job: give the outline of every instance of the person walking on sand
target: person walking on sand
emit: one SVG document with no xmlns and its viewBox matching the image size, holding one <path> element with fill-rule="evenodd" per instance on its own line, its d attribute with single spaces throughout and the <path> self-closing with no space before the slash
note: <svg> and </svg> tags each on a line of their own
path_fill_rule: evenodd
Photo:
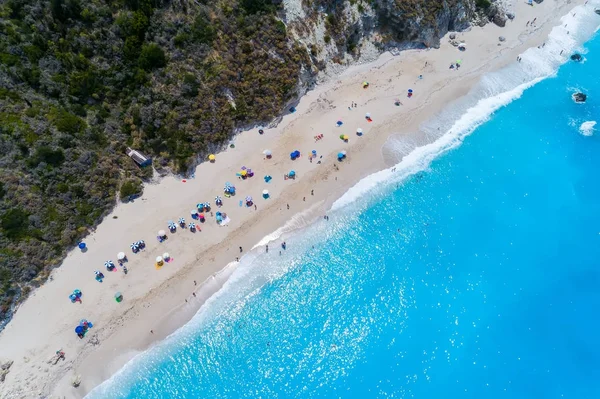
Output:
<svg viewBox="0 0 600 399">
<path fill-rule="evenodd" d="M 286 204 L 288 211 L 290 208 L 289 204 Z"/>
<path fill-rule="evenodd" d="M 241 245 L 239 248 L 240 253 L 244 252 L 243 251 L 243 249 Z"/>
<path fill-rule="evenodd" d="M 311 190 L 311 195 L 315 196 L 314 195 L 314 189 Z"/>
<path fill-rule="evenodd" d="M 197 284 L 197 283 L 195 279 L 194 282 L 193 280 L 195 287 Z"/>
</svg>

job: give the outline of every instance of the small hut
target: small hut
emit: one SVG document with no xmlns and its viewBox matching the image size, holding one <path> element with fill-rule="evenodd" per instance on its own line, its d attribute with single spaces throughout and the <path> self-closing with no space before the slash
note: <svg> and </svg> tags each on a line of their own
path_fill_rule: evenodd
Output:
<svg viewBox="0 0 600 399">
<path fill-rule="evenodd" d="M 139 151 L 135 150 L 132 149 L 128 147 L 127 150 L 127 155 L 133 159 L 136 164 L 140 167 L 145 167 L 151 165 L 152 162 L 150 158 L 149 158 Z"/>
</svg>

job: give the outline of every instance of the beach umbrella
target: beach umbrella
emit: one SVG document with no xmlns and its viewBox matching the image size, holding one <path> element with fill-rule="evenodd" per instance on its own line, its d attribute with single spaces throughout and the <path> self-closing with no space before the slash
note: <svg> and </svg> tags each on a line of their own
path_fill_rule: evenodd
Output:
<svg viewBox="0 0 600 399">
<path fill-rule="evenodd" d="M 343 122 L 340 120 L 339 119 L 336 123 L 337 126 L 339 127 L 343 125 Z"/>
<path fill-rule="evenodd" d="M 130 244 L 130 247 L 134 252 L 138 250 L 139 249 L 139 245 L 137 243 L 134 243 Z"/>
<path fill-rule="evenodd" d="M 168 252 L 164 252 L 166 253 L 163 253 L 162 258 L 165 260 L 169 260 L 170 258 L 170 256 Z"/>
<path fill-rule="evenodd" d="M 345 141 L 348 141 L 349 137 L 347 135 L 343 135 L 342 139 Z"/>
<path fill-rule="evenodd" d="M 316 156 L 317 155 L 317 151 L 316 150 L 312 150 L 311 152 L 313 156 Z"/>
<path fill-rule="evenodd" d="M 210 154 L 208 157 L 209 161 L 215 161 L 216 157 L 214 154 Z"/>
<path fill-rule="evenodd" d="M 343 156 L 346 156 L 347 153 L 344 149 L 343 151 L 342 149 L 341 154 L 343 154 Z"/>
<path fill-rule="evenodd" d="M 94 272 L 96 276 L 100 275 L 101 273 L 101 272 L 97 270 Z"/>
<path fill-rule="evenodd" d="M 191 210 L 190 213 L 192 216 L 192 217 L 196 215 L 198 212 L 198 211 L 194 209 L 195 210 Z"/>
<path fill-rule="evenodd" d="M 204 204 L 205 208 L 210 208 L 210 202 L 207 202 Z"/>
<path fill-rule="evenodd" d="M 114 296 L 116 301 L 120 303 L 123 299 L 123 295 L 119 292 L 116 292 Z"/>
<path fill-rule="evenodd" d="M 412 89 L 408 89 L 408 93 L 413 93 L 413 90 Z"/>
<path fill-rule="evenodd" d="M 241 170 L 240 174 L 242 175 L 240 176 L 245 176 L 247 175 L 247 171 L 245 170 Z"/>
<path fill-rule="evenodd" d="M 291 170 L 288 175 L 288 176 L 292 177 L 296 175 L 296 172 L 293 170 Z"/>
<path fill-rule="evenodd" d="M 82 250 L 86 248 L 86 244 L 84 242 L 80 242 L 78 245 L 78 248 Z"/>
<path fill-rule="evenodd" d="M 369 85 L 369 83 L 365 81 L 364 80 L 362 84 L 363 88 L 367 88 Z"/>
<path fill-rule="evenodd" d="M 78 289 L 75 289 L 73 292 L 73 293 L 76 297 L 80 297 L 82 296 L 82 292 Z"/>
<path fill-rule="evenodd" d="M 356 133 L 357 131 L 357 134 L 361 135 L 363 132 L 362 128 L 357 128 Z"/>
<path fill-rule="evenodd" d="M 119 252 L 117 256 L 118 260 L 122 260 L 125 259 L 125 253 L 123 252 Z"/>
<path fill-rule="evenodd" d="M 163 261 L 163 260 L 162 256 L 157 256 L 156 258 L 156 262 L 158 263 L 162 263 Z"/>
<path fill-rule="evenodd" d="M 264 155 L 268 157 L 272 155 L 272 154 L 271 150 L 265 149 L 263 152 Z"/>
<path fill-rule="evenodd" d="M 139 247 L 143 247 L 145 246 L 145 242 L 142 240 L 140 240 L 135 243 L 135 244 L 139 246 Z"/>
<path fill-rule="evenodd" d="M 338 153 L 338 159 L 342 159 L 344 157 L 344 153 L 343 155 L 340 151 L 340 153 Z"/>
<path fill-rule="evenodd" d="M 166 236 L 166 234 L 164 230 L 159 230 L 158 232 L 158 236 L 161 237 L 162 237 Z"/>
<path fill-rule="evenodd" d="M 75 302 L 77 300 L 77 296 L 75 294 L 71 294 L 69 297 L 69 299 L 73 302 Z"/>
<path fill-rule="evenodd" d="M 190 224 L 189 222 L 189 226 L 190 230 L 194 230 L 195 228 L 195 223 L 191 222 Z"/>
<path fill-rule="evenodd" d="M 105 260 L 104 265 L 107 269 L 112 267 L 111 263 L 113 262 L 109 261 L 106 261 Z"/>
<path fill-rule="evenodd" d="M 169 229 L 172 230 L 176 228 L 176 226 L 174 222 L 173 221 L 169 221 L 168 224 Z"/>
<path fill-rule="evenodd" d="M 368 111 L 365 115 L 365 118 L 370 119 L 371 117 L 371 115 Z"/>
<path fill-rule="evenodd" d="M 76 334 L 83 334 L 84 330 L 85 329 L 81 326 L 77 326 L 75 329 Z"/>
<path fill-rule="evenodd" d="M 182 225 L 180 224 L 185 224 L 185 219 L 182 217 L 180 217 L 178 221 L 179 224 Z"/>
<path fill-rule="evenodd" d="M 269 191 L 265 189 L 265 190 L 262 191 L 263 198 L 268 198 L 269 196 Z"/>
</svg>

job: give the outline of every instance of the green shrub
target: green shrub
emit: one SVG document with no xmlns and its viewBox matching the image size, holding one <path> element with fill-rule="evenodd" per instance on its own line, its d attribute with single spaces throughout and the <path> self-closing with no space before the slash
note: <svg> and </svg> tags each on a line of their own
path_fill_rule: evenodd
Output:
<svg viewBox="0 0 600 399">
<path fill-rule="evenodd" d="M 51 120 L 58 130 L 65 133 L 74 134 L 81 132 L 85 128 L 86 124 L 82 119 L 63 109 L 52 109 L 49 115 L 49 119 Z"/>
<path fill-rule="evenodd" d="M 152 43 L 143 46 L 141 52 L 139 59 L 139 66 L 143 69 L 147 71 L 158 68 L 161 68 L 165 66 L 167 62 L 164 52 L 161 47 L 156 44 Z"/>
<path fill-rule="evenodd" d="M 137 196 L 142 194 L 143 190 L 143 186 L 140 180 L 129 179 L 123 183 L 120 189 L 120 196 L 121 200 L 126 200 L 132 196 Z"/>
<path fill-rule="evenodd" d="M 491 2 L 488 0 L 476 0 L 476 7 L 484 10 L 490 7 L 491 6 Z"/>
<path fill-rule="evenodd" d="M 29 215 L 21 208 L 12 208 L 3 214 L 0 220 L 0 226 L 5 236 L 12 240 L 19 240 L 27 236 L 28 223 L 28 219 Z"/>
</svg>

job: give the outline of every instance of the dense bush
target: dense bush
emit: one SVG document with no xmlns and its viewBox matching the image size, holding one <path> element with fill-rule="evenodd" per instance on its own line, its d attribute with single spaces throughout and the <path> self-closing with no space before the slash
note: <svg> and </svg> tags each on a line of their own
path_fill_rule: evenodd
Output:
<svg viewBox="0 0 600 399">
<path fill-rule="evenodd" d="M 14 295 L 47 276 L 50 269 L 58 265 L 68 249 L 88 233 L 114 205 L 116 197 L 128 198 L 141 192 L 140 179 L 151 178 L 152 168 L 140 169 L 123 152 L 129 146 L 148 152 L 160 165 L 179 172 L 187 172 L 200 156 L 225 144 L 235 129 L 253 123 L 269 121 L 295 96 L 301 69 L 310 63 L 306 51 L 287 36 L 285 26 L 275 16 L 276 4 L 269 0 L 234 0 L 219 2 L 181 0 L 173 3 L 159 0 L 8 0 L 0 4 L 0 182 L 0 319 L 4 317 Z"/>
<path fill-rule="evenodd" d="M 132 197 L 140 195 L 142 192 L 143 188 L 141 180 L 137 179 L 136 180 L 130 179 L 125 181 L 122 185 L 120 189 L 120 197 L 122 200 L 126 200 Z"/>
</svg>

